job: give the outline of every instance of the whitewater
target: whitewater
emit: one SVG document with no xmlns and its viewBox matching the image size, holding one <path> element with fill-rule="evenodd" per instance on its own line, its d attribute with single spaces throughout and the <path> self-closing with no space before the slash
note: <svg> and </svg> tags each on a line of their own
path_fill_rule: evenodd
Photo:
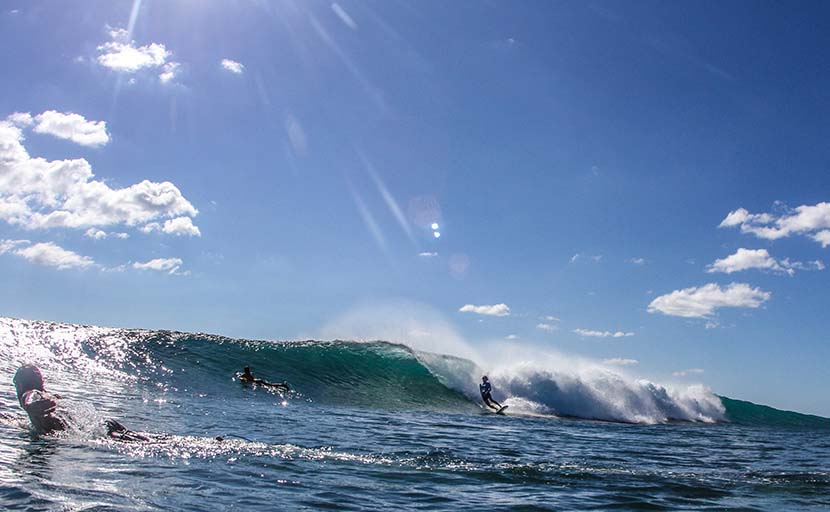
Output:
<svg viewBox="0 0 830 512">
<path fill-rule="evenodd" d="M 671 387 L 633 377 L 595 363 L 557 354 L 507 355 L 501 364 L 487 368 L 468 347 L 450 340 L 444 346 L 374 340 L 255 341 L 181 332 L 110 328 L 0 318 L 0 463 L 0 509 L 195 510 L 255 507 L 354 509 L 400 508 L 459 509 L 505 506 L 533 509 L 751 509 L 824 508 L 830 506 L 830 420 L 777 410 L 720 396 L 702 386 Z M 47 389 L 59 394 L 72 420 L 71 430 L 39 439 L 29 431 L 11 382 L 15 369 L 24 363 L 37 364 L 45 375 Z M 232 376 L 247 364 L 261 377 L 291 382 L 289 394 L 242 387 Z M 157 434 L 149 444 L 121 443 L 104 437 L 103 419 L 116 418 L 133 430 Z M 495 384 L 495 398 L 510 405 L 510 416 L 500 417 L 482 410 L 476 385 L 485 370 Z"/>
</svg>

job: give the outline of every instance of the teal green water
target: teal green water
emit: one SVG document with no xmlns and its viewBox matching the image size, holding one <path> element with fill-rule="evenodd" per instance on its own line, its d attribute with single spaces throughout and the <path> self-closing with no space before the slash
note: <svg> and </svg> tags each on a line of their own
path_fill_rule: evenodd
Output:
<svg viewBox="0 0 830 512">
<path fill-rule="evenodd" d="M 503 417 L 484 412 L 475 401 L 477 368 L 473 362 L 452 356 L 420 353 L 393 343 L 316 342 L 270 343 L 182 333 L 111 329 L 0 319 L 0 433 L 0 508 L 39 510 L 227 510 L 280 507 L 287 510 L 409 508 L 466 510 L 501 507 L 532 510 L 591 509 L 712 509 L 773 510 L 830 508 L 830 420 L 775 409 L 698 391 L 685 395 L 652 383 L 638 384 L 607 373 L 577 376 L 535 367 L 498 375 L 496 399 L 507 399 L 513 414 Z M 72 431 L 38 439 L 29 434 L 10 385 L 14 369 L 24 361 L 41 365 L 50 389 L 63 395 L 62 406 L 72 418 Z M 127 444 L 105 439 L 101 425 L 104 417 L 116 417 L 135 430 L 166 434 L 147 444 Z M 247 363 L 261 376 L 290 381 L 296 391 L 284 395 L 241 386 L 231 375 Z"/>
</svg>

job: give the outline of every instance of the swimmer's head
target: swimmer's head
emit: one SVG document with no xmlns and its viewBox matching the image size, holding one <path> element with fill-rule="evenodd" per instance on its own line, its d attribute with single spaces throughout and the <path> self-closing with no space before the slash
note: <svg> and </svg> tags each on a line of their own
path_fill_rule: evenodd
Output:
<svg viewBox="0 0 830 512">
<path fill-rule="evenodd" d="M 26 392 L 34 390 L 44 391 L 43 377 L 39 369 L 33 365 L 24 365 L 16 371 L 13 380 L 18 398 L 21 404 L 23 403 L 23 396 Z"/>
</svg>

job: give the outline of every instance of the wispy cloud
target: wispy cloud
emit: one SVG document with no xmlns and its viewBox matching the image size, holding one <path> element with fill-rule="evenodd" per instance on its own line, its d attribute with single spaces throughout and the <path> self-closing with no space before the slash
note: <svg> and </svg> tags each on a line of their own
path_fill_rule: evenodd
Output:
<svg viewBox="0 0 830 512">
<path fill-rule="evenodd" d="M 501 317 L 510 315 L 510 308 L 504 302 L 499 304 L 491 305 L 478 305 L 466 304 L 459 309 L 459 312 L 466 312 L 478 314 L 480 315 L 495 316 Z"/>
<path fill-rule="evenodd" d="M 545 332 L 552 332 L 558 329 L 558 327 L 549 323 L 539 323 L 536 325 L 536 329 Z"/>
<path fill-rule="evenodd" d="M 694 375 L 698 375 L 704 373 L 704 369 L 698 368 L 691 368 L 687 369 L 673 372 L 672 375 L 676 377 L 684 377 Z"/>
<path fill-rule="evenodd" d="M 437 257 L 439 253 L 435 252 L 420 252 L 417 256 L 424 258 L 430 258 Z"/>
<path fill-rule="evenodd" d="M 644 258 L 640 257 L 635 257 L 628 260 L 627 260 L 629 263 L 640 266 L 645 265 L 647 262 Z"/>
<path fill-rule="evenodd" d="M 602 331 L 578 328 L 573 330 L 573 332 L 583 337 L 590 337 L 613 338 L 631 337 L 636 334 L 632 332 L 614 331 L 616 332 L 606 331 Z"/>
<path fill-rule="evenodd" d="M 579 261 L 585 261 L 595 263 L 600 263 L 603 257 L 602 255 L 583 255 L 579 253 L 575 253 L 570 259 L 570 263 L 575 263 Z"/>
<path fill-rule="evenodd" d="M 505 337 L 505 339 L 510 341 L 519 339 L 519 336 L 515 334 L 510 334 Z"/>
<path fill-rule="evenodd" d="M 149 270 L 165 272 L 172 275 L 186 275 L 190 272 L 180 272 L 180 268 L 183 263 L 182 259 L 178 258 L 157 258 L 146 262 L 136 262 L 132 264 L 133 268 L 140 270 Z"/>
<path fill-rule="evenodd" d="M 700 287 L 692 287 L 674 291 L 668 294 L 657 297 L 648 305 L 648 312 L 688 318 L 704 318 L 713 315 L 717 309 L 726 307 L 739 308 L 757 308 L 770 299 L 772 294 L 744 283 L 732 283 L 722 289 L 720 285 L 714 283 L 710 283 Z"/>
<path fill-rule="evenodd" d="M 623 358 L 611 358 L 605 359 L 602 362 L 607 365 L 620 366 L 631 366 L 639 364 L 639 361 L 635 359 Z"/>
<path fill-rule="evenodd" d="M 87 268 L 95 265 L 94 260 L 89 257 L 80 255 L 72 251 L 67 250 L 51 242 L 38 243 L 33 245 L 27 240 L 2 240 L 0 243 L 0 254 L 10 252 L 32 263 L 43 266 L 51 267 L 61 270 L 65 270 L 75 268 Z"/>
</svg>

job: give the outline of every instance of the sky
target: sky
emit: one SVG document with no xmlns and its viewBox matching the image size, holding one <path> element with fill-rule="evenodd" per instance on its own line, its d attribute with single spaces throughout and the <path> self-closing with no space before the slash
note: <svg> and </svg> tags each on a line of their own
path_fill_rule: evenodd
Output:
<svg viewBox="0 0 830 512">
<path fill-rule="evenodd" d="M 830 67 L 826 58 L 830 35 L 819 22 L 830 14 L 827 3 L 688 2 L 280 1 L 135 0 L 61 5 L 38 1 L 6 1 L 0 10 L 0 229 L 0 315 L 109 326 L 176 329 L 264 339 L 376 336 L 407 342 L 426 337 L 437 351 L 449 332 L 497 359 L 500 350 L 555 350 L 663 383 L 703 383 L 719 394 L 830 417 L 828 301 L 830 253 Z"/>
</svg>

